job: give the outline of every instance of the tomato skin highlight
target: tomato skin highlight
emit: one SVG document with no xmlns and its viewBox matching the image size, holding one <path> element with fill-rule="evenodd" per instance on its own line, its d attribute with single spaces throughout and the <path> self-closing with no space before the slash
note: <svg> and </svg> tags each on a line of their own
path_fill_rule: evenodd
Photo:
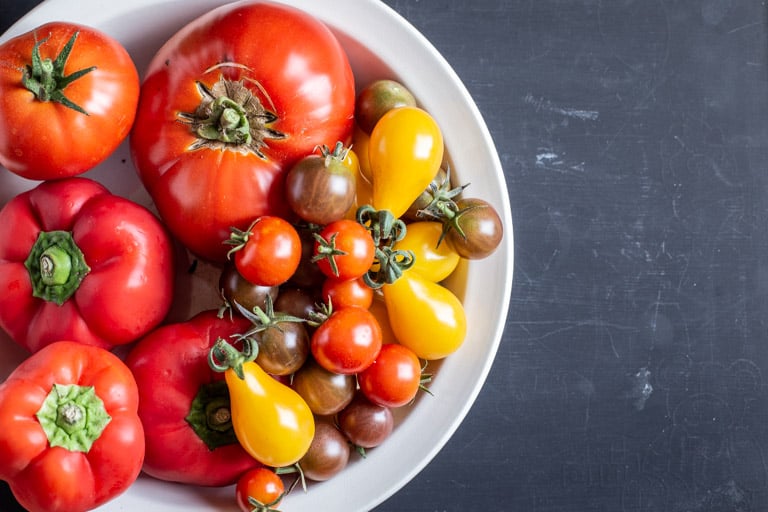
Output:
<svg viewBox="0 0 768 512">
<path fill-rule="evenodd" d="M 284 215 L 288 213 L 282 179 L 291 165 L 323 144 L 332 147 L 338 141 L 349 142 L 353 123 L 355 92 L 352 71 L 345 52 L 328 27 L 309 15 L 295 8 L 268 2 L 235 2 L 212 10 L 188 24 L 167 41 L 151 61 L 142 86 L 141 97 L 131 138 L 131 153 L 140 177 L 158 207 L 159 212 L 173 234 L 196 255 L 212 261 L 224 262 L 226 250 L 220 243 L 228 237 L 230 226 L 245 229 L 254 218 L 264 215 Z M 268 139 L 260 150 L 264 158 L 250 151 L 241 152 L 232 146 L 192 148 L 199 137 L 179 117 L 179 113 L 194 113 L 201 102 L 200 82 L 210 89 L 221 77 L 236 82 L 242 80 L 262 105 L 277 117 L 267 128 L 282 133 L 286 137 Z M 288 34 L 303 34 L 298 39 Z"/>
<path fill-rule="evenodd" d="M 384 298 L 391 327 L 399 343 L 408 347 L 421 359 L 432 360 L 441 359 L 455 352 L 462 344 L 467 333 L 466 315 L 461 301 L 448 289 L 421 276 L 411 270 L 406 270 L 399 279 L 383 287 Z"/>
<path fill-rule="evenodd" d="M 97 507 L 125 491 L 138 477 L 144 457 L 144 429 L 137 413 L 138 395 L 135 381 L 129 369 L 119 358 L 106 350 L 72 341 L 56 341 L 22 362 L 0 386 L 0 468 L 0 479 L 7 481 L 18 502 L 29 512 L 84 512 Z M 36 414 L 54 385 L 91 387 L 102 403 L 104 412 L 111 418 L 87 451 L 81 451 L 60 446 L 52 446 Z M 72 436 L 79 436 L 83 429 L 77 429 Z M 84 417 L 92 418 L 90 410 Z"/>
<path fill-rule="evenodd" d="M 139 95 L 139 76 L 135 65 L 125 48 L 116 40 L 107 34 L 86 26 L 65 22 L 54 22 L 42 25 L 34 30 L 18 36 L 0 45 L 0 116 L 0 165 L 25 178 L 36 180 L 56 179 L 79 175 L 104 161 L 128 135 L 134 121 Z M 65 75 L 96 65 L 96 68 L 70 83 L 62 91 L 67 98 L 89 113 L 86 115 L 58 102 L 37 100 L 33 93 L 22 85 L 23 70 L 30 64 L 35 40 L 48 39 L 39 46 L 40 58 L 54 60 L 74 33 L 78 33 L 64 68 Z"/>
</svg>

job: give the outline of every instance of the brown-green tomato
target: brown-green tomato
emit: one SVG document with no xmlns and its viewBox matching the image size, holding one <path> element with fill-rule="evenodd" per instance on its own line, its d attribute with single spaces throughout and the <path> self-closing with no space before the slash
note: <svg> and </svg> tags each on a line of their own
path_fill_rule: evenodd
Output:
<svg viewBox="0 0 768 512">
<path fill-rule="evenodd" d="M 324 416 L 335 414 L 348 405 L 354 396 L 356 384 L 355 377 L 351 375 L 344 375 L 328 371 L 311 359 L 310 359 L 293 375 L 292 386 L 304 399 L 315 415 Z"/>
<path fill-rule="evenodd" d="M 345 437 L 332 423 L 325 421 L 317 421 L 315 428 L 315 434 L 307 452 L 298 462 L 306 478 L 316 481 L 325 481 L 337 474 L 346 467 L 350 454 L 350 446 Z"/>
<path fill-rule="evenodd" d="M 495 208 L 486 201 L 478 198 L 464 198 L 456 201 L 457 213 L 449 222 L 450 226 L 446 239 L 461 257 L 468 259 L 482 259 L 493 253 L 499 245 L 503 235 L 503 225 L 499 215 Z"/>
<path fill-rule="evenodd" d="M 262 309 L 266 308 L 266 300 L 268 296 L 273 300 L 277 297 L 278 291 L 278 287 L 274 286 L 263 286 L 254 284 L 245 279 L 238 271 L 233 264 L 228 264 L 221 272 L 219 280 L 219 287 L 222 297 L 230 307 L 234 307 L 235 302 L 251 312 L 256 306 Z"/>
<path fill-rule="evenodd" d="M 393 414 L 389 408 L 372 403 L 362 393 L 358 393 L 350 404 L 336 416 L 340 429 L 349 440 L 355 445 L 362 448 L 372 448 L 378 446 L 387 439 L 393 430 L 394 426 Z"/>
<path fill-rule="evenodd" d="M 391 109 L 406 106 L 416 106 L 416 100 L 412 93 L 402 84 L 394 80 L 382 79 L 373 82 L 366 86 L 358 95 L 356 103 L 356 121 L 359 127 L 366 133 L 371 133 L 375 125 L 382 116 Z"/>
</svg>

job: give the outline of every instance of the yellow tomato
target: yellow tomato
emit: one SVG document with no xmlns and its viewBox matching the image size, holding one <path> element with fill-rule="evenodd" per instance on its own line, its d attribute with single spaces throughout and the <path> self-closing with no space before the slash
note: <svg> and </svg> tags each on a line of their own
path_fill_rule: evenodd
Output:
<svg viewBox="0 0 768 512">
<path fill-rule="evenodd" d="M 386 284 L 382 288 L 390 324 L 399 343 L 408 347 L 420 358 L 428 360 L 441 359 L 456 351 L 464 341 L 467 329 L 465 312 L 461 301 L 448 289 L 423 277 L 411 269 L 403 272 L 402 276 L 391 284 Z"/>
<path fill-rule="evenodd" d="M 315 428 L 314 418 L 311 409 L 300 395 L 265 372 L 258 364 L 245 358 L 224 340 L 219 340 L 214 347 L 213 355 L 220 363 L 217 369 L 224 371 L 225 379 L 230 395 L 230 406 L 233 428 L 240 444 L 253 458 L 265 465 L 273 467 L 281 467 L 293 465 L 307 452 L 314 436 Z"/>
<path fill-rule="evenodd" d="M 397 242 L 394 247 L 395 250 L 411 250 L 416 260 L 410 269 L 426 279 L 435 282 L 439 282 L 448 277 L 455 269 L 459 263 L 460 257 L 456 251 L 447 243 L 443 241 L 438 245 L 443 229 L 442 223 L 434 221 L 420 221 L 407 224 L 407 230 L 404 238 Z"/>
<path fill-rule="evenodd" d="M 400 107 L 388 111 L 377 123 L 370 136 L 368 152 L 373 186 L 373 207 L 377 210 L 389 210 L 395 218 L 401 217 L 412 203 L 430 183 L 437 173 L 442 163 L 444 148 L 442 133 L 434 118 L 427 112 L 417 107 Z"/>
<path fill-rule="evenodd" d="M 370 168 L 370 164 L 368 155 L 370 135 L 361 130 L 356 124 L 353 134 L 352 146 L 359 157 L 359 168 L 361 173 L 369 183 L 372 181 L 372 176 Z"/>
</svg>

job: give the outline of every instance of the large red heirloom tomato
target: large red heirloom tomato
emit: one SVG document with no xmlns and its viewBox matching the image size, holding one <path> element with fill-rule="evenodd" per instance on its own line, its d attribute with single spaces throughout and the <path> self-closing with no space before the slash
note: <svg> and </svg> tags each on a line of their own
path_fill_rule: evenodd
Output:
<svg viewBox="0 0 768 512">
<path fill-rule="evenodd" d="M 255 218 L 264 215 L 286 215 L 288 211 L 284 196 L 284 177 L 291 165 L 320 145 L 333 146 L 336 142 L 349 140 L 353 124 L 355 95 L 353 74 L 346 54 L 329 28 L 312 16 L 293 7 L 265 2 L 243 1 L 218 7 L 188 24 L 166 42 L 151 61 L 145 77 L 131 140 L 132 157 L 141 179 L 171 232 L 194 254 L 210 261 L 224 262 L 231 227 L 246 229 Z"/>
</svg>

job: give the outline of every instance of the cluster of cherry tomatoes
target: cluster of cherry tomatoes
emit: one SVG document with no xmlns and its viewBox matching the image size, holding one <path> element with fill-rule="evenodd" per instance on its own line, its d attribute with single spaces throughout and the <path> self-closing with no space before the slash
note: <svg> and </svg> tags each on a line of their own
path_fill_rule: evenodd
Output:
<svg viewBox="0 0 768 512">
<path fill-rule="evenodd" d="M 243 511 L 264 510 L 276 506 L 287 491 L 280 475 L 298 472 L 297 481 L 329 479 L 345 467 L 355 451 L 361 454 L 383 442 L 394 428 L 392 409 L 411 404 L 431 377 L 425 370 L 428 361 L 445 357 L 459 348 L 466 334 L 466 321 L 460 300 L 440 283 L 454 272 L 462 259 L 484 258 L 494 250 L 502 237 L 502 224 L 494 208 L 483 200 L 460 198 L 465 186 L 453 187 L 444 160 L 442 136 L 436 121 L 416 104 L 416 100 L 403 84 L 390 80 L 378 80 L 362 90 L 357 99 L 355 136 L 353 146 L 321 147 L 295 164 L 286 175 L 285 194 L 297 223 L 277 216 L 260 216 L 245 230 L 233 229 L 229 241 L 231 263 L 221 272 L 219 286 L 224 303 L 220 314 L 238 314 L 249 319 L 253 327 L 240 338 L 253 338 L 257 347 L 253 356 L 256 365 L 294 390 L 308 406 L 317 421 L 307 452 L 293 465 L 276 468 L 257 468 L 243 474 L 237 486 L 237 500 Z"/>
</svg>

